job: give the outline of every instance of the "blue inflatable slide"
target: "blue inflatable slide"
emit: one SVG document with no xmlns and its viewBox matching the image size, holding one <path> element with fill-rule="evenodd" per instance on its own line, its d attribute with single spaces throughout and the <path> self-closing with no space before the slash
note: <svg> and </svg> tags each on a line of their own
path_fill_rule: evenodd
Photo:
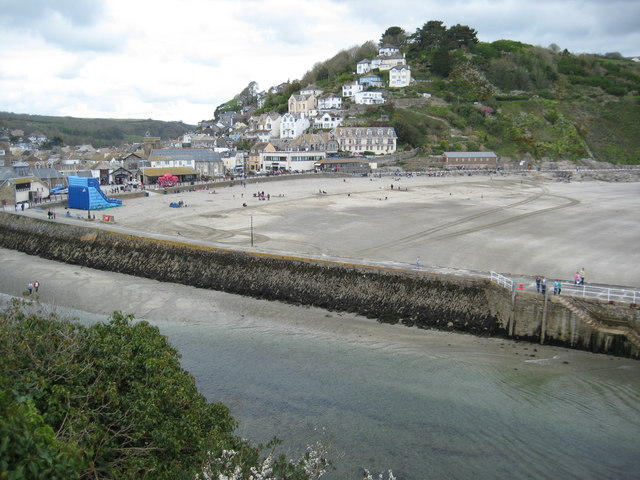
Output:
<svg viewBox="0 0 640 480">
<path fill-rule="evenodd" d="M 97 178 L 92 178 L 73 176 L 68 176 L 68 207 L 71 208 L 85 210 L 101 210 L 121 206 L 123 201 L 107 197 L 100 188 L 99 181 Z"/>
</svg>

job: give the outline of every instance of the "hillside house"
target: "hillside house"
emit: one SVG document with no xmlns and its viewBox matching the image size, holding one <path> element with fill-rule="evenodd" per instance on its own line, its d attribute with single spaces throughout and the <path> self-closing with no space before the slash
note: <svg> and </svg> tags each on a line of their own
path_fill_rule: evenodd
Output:
<svg viewBox="0 0 640 480">
<path fill-rule="evenodd" d="M 191 136 L 190 144 L 191 148 L 214 148 L 216 144 L 216 138 L 209 134 L 199 133 L 201 134 L 195 134 Z"/>
<path fill-rule="evenodd" d="M 385 100 L 381 91 L 360 91 L 355 94 L 354 98 L 355 104 L 368 105 L 376 105 L 385 103 Z"/>
<path fill-rule="evenodd" d="M 315 85 L 312 84 L 300 90 L 300 95 L 312 95 L 317 98 L 321 95 L 322 95 L 323 91 L 322 89 Z"/>
<path fill-rule="evenodd" d="M 315 128 L 322 129 L 334 129 L 342 123 L 343 119 L 341 115 L 332 114 L 328 112 L 326 112 L 317 116 L 313 120 L 313 124 Z"/>
<path fill-rule="evenodd" d="M 310 119 L 303 113 L 286 113 L 281 117 L 280 130 L 280 138 L 295 138 L 305 132 L 310 126 Z"/>
<path fill-rule="evenodd" d="M 399 47 L 391 45 L 386 44 L 381 47 L 380 47 L 378 52 L 380 57 L 381 56 L 390 56 L 397 55 L 401 52 L 400 51 Z"/>
<path fill-rule="evenodd" d="M 259 116 L 256 120 L 256 129 L 258 130 L 265 131 L 269 133 L 267 140 L 272 137 L 280 137 L 281 119 L 281 115 L 275 112 L 268 112 Z"/>
<path fill-rule="evenodd" d="M 406 64 L 406 61 L 404 55 L 398 53 L 391 55 L 384 55 L 378 56 L 373 59 L 371 63 L 372 70 L 377 69 L 384 71 L 389 70 L 397 65 L 402 65 Z"/>
<path fill-rule="evenodd" d="M 393 127 L 338 127 L 335 131 L 335 136 L 339 144 L 341 151 L 356 153 L 362 153 L 366 151 L 372 152 L 376 154 L 391 154 L 396 151 L 397 139 L 397 135 Z"/>
<path fill-rule="evenodd" d="M 369 74 L 361 77 L 358 79 L 358 83 L 363 86 L 363 90 L 370 87 L 383 87 L 384 83 L 381 77 L 377 75 L 373 74 Z"/>
<path fill-rule="evenodd" d="M 371 60 L 367 59 L 365 59 L 358 62 L 357 61 L 356 68 L 356 73 L 359 74 L 365 74 L 370 72 L 371 70 Z"/>
<path fill-rule="evenodd" d="M 349 83 L 342 86 L 342 96 L 345 98 L 353 97 L 356 93 L 361 91 L 365 88 L 362 85 L 357 82 L 351 82 L 353 83 Z"/>
<path fill-rule="evenodd" d="M 317 108 L 316 96 L 312 94 L 305 95 L 299 94 L 294 94 L 289 98 L 288 105 L 288 113 L 295 114 L 301 113 L 305 115 L 309 115 L 309 113 Z"/>
<path fill-rule="evenodd" d="M 411 68 L 407 65 L 397 65 L 389 70 L 389 88 L 400 88 L 405 87 L 410 85 L 411 81 Z"/>
<path fill-rule="evenodd" d="M 321 96 L 317 100 L 317 106 L 318 110 L 333 110 L 342 108 L 342 99 L 339 95 L 331 94 L 326 94 Z"/>
</svg>

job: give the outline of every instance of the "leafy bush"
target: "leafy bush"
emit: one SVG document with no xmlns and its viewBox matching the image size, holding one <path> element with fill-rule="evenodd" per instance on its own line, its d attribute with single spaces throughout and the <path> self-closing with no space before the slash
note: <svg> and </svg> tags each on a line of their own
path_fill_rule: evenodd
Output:
<svg viewBox="0 0 640 480">
<path fill-rule="evenodd" d="M 109 322 L 86 327 L 54 318 L 25 313 L 19 305 L 0 314 L 0 478 L 66 479 L 75 478 L 126 479 L 143 478 L 164 479 L 193 478 L 202 473 L 203 464 L 216 479 L 223 469 L 241 472 L 244 478 L 261 464 L 260 449 L 252 447 L 233 434 L 236 424 L 227 407 L 219 403 L 210 403 L 197 391 L 194 379 L 180 367 L 179 354 L 155 328 L 146 322 L 134 322 L 132 317 L 115 312 Z M 307 479 L 303 463 L 290 462 L 283 457 L 273 462 L 272 467 L 283 474 L 282 478 Z M 231 464 L 214 461 L 229 451 L 237 452 Z"/>
</svg>

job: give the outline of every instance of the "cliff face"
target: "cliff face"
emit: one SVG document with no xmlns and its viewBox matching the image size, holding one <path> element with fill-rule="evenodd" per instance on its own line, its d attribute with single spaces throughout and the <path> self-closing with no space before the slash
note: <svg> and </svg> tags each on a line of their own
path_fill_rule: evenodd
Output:
<svg viewBox="0 0 640 480">
<path fill-rule="evenodd" d="M 96 229 L 73 226 L 7 214 L 0 214 L 0 246 L 49 259 L 93 268 L 255 297 L 360 314 L 380 321 L 424 328 L 434 328 L 490 336 L 507 336 L 533 341 L 543 341 L 578 348 L 638 357 L 638 348 L 622 334 L 613 333 L 603 334 L 566 306 L 552 301 L 547 304 L 538 296 L 519 293 L 515 295 L 484 280 L 413 272 L 311 260 L 300 258 L 195 246 L 182 243 L 147 239 Z M 639 325 L 636 310 L 607 311 L 612 318 L 624 325 Z"/>
</svg>

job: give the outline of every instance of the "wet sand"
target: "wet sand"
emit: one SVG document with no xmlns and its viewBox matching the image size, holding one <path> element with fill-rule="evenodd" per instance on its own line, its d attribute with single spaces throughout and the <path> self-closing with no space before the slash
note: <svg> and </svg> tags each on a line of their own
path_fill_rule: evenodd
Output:
<svg viewBox="0 0 640 480">
<path fill-rule="evenodd" d="M 361 316 L 244 297 L 227 293 L 162 282 L 51 261 L 10 250 L 0 249 L 0 292 L 33 301 L 43 312 L 56 312 L 64 317 L 69 317 L 68 308 L 89 313 L 86 318 L 104 320 L 115 310 L 133 314 L 138 320 L 147 320 L 161 328 L 165 325 L 209 325 L 216 328 L 248 330 L 258 334 L 262 332 L 292 337 L 313 338 L 320 341 L 358 344 L 366 348 L 425 354 L 436 357 L 455 355 L 460 362 L 472 362 L 481 357 L 486 362 L 522 368 L 537 364 L 552 365 L 566 373 L 567 369 L 584 368 L 589 365 L 599 369 L 603 361 L 615 359 L 616 367 L 622 362 L 631 366 L 638 363 L 631 360 L 577 351 L 559 347 L 544 346 L 502 339 L 481 338 L 470 335 L 427 330 L 384 324 Z M 37 280 L 42 284 L 37 295 L 25 296 L 27 282 Z"/>
</svg>

